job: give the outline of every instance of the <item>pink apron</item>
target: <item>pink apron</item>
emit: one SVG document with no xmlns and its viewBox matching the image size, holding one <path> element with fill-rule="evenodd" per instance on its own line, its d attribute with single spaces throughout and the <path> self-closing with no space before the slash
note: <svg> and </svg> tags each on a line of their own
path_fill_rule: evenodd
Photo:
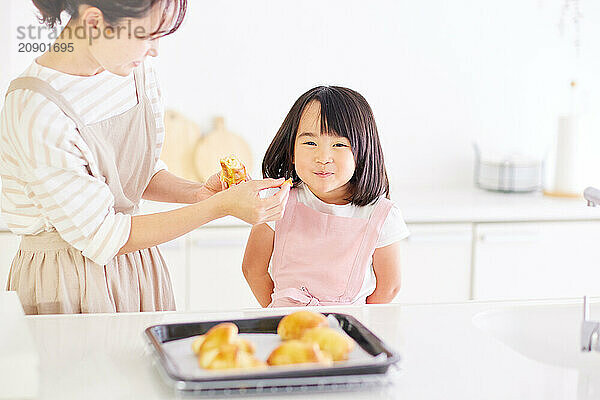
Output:
<svg viewBox="0 0 600 400">
<path fill-rule="evenodd" d="M 297 188 L 291 190 L 283 218 L 276 224 L 271 274 L 275 285 L 270 307 L 333 305 L 352 304 L 365 299 L 357 299 L 373 255 L 380 230 L 392 206 L 392 202 L 384 198 L 379 199 L 369 219 L 336 216 L 319 212 L 299 202 L 297 198 Z"/>
</svg>

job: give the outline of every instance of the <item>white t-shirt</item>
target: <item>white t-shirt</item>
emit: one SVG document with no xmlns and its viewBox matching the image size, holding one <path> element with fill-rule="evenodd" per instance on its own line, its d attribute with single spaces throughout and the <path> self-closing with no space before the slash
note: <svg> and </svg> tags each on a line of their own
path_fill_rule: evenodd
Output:
<svg viewBox="0 0 600 400">
<path fill-rule="evenodd" d="M 307 206 L 317 211 L 328 214 L 337 216 L 368 219 L 375 208 L 375 204 L 371 204 L 366 206 L 358 206 L 350 204 L 341 205 L 329 204 L 324 202 L 311 192 L 307 185 L 301 183 L 298 187 L 297 196 L 297 200 Z M 405 223 L 399 208 L 394 204 L 390 210 L 388 215 L 381 228 L 379 236 L 376 244 L 376 248 L 384 247 L 406 238 L 410 233 Z M 363 283 L 357 299 L 363 299 L 369 296 L 374 290 L 376 286 L 376 280 L 372 264 L 371 260 Z M 261 197 L 268 197 L 276 193 L 280 189 L 275 188 L 265 190 L 261 192 Z M 266 224 L 274 230 L 277 222 L 270 222 Z"/>
</svg>

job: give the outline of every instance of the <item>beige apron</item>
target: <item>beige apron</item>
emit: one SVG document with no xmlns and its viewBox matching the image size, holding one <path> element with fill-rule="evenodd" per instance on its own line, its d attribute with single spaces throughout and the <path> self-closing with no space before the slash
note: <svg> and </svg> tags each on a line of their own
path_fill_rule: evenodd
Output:
<svg viewBox="0 0 600 400">
<path fill-rule="evenodd" d="M 17 291 L 26 314 L 83 313 L 154 311 L 176 310 L 169 273 L 159 249 L 155 247 L 117 256 L 106 265 L 100 265 L 83 256 L 81 252 L 62 239 L 56 230 L 22 237 L 19 249 L 12 263 L 6 290 Z M 78 131 L 89 147 L 98 165 L 98 170 L 89 170 L 90 174 L 105 181 L 115 198 L 115 213 L 136 214 L 142 195 L 152 176 L 155 164 L 156 129 L 155 120 L 149 99 L 145 93 L 144 64 L 134 70 L 134 75 L 138 104 L 129 111 L 94 124 L 85 125 L 62 95 L 41 79 L 30 77 L 18 78 L 11 83 L 7 93 L 19 89 L 28 89 L 43 95 L 58 106 L 77 126 Z"/>
</svg>

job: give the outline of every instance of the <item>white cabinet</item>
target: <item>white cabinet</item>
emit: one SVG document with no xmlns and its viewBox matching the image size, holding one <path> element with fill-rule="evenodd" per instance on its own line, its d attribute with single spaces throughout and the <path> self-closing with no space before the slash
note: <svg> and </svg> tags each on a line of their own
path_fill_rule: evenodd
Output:
<svg viewBox="0 0 600 400">
<path fill-rule="evenodd" d="M 468 300 L 470 295 L 470 273 L 472 246 L 472 224 L 416 224 L 408 226 L 412 234 L 401 243 L 401 290 L 393 302 L 429 302 L 462 301 Z"/>
<path fill-rule="evenodd" d="M 10 232 L 0 232 L 0 290 L 5 290 L 7 281 L 7 277 L 9 272 L 12 261 L 17 251 L 20 241 L 20 237 Z"/>
<path fill-rule="evenodd" d="M 245 280 L 241 267 L 245 248 L 251 227 L 222 227 L 216 228 L 208 227 L 194 231 L 190 235 L 191 240 L 190 261 L 190 310 L 221 310 L 260 307 Z"/>
<path fill-rule="evenodd" d="M 600 221 L 588 222 L 560 222 L 476 224 L 476 241 L 474 267 L 474 298 L 479 299 L 518 299 L 567 297 L 600 294 Z"/>
<path fill-rule="evenodd" d="M 176 303 L 177 311 L 187 311 L 189 308 L 189 269 L 188 265 L 189 255 L 189 234 L 158 246 L 168 267 L 173 287 L 174 295 Z"/>
</svg>

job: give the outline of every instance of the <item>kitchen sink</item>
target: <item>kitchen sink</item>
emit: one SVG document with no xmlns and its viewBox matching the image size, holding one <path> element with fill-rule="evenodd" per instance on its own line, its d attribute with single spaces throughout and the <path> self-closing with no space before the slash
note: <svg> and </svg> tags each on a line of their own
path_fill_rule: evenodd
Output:
<svg viewBox="0 0 600 400">
<path fill-rule="evenodd" d="M 544 363 L 578 370 L 587 374 L 600 374 L 600 352 L 581 352 L 581 325 L 583 318 L 582 302 L 573 301 L 565 304 L 541 304 L 514 306 L 482 312 L 473 317 L 474 325 L 525 357 Z M 600 303 L 591 303 L 590 308 L 590 319 L 595 320 L 600 320 Z"/>
</svg>

